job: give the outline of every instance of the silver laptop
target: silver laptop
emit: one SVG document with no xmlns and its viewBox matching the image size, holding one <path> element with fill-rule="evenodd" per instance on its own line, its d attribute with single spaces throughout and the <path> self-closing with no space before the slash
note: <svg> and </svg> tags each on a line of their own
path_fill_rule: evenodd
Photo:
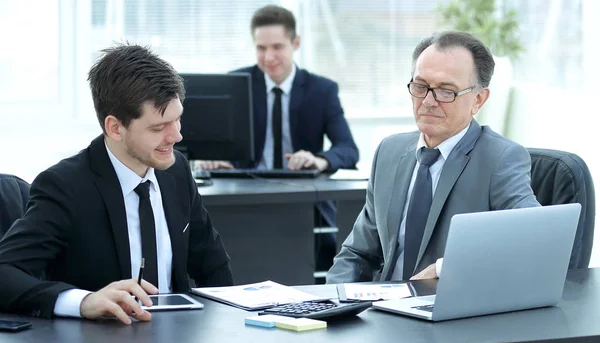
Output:
<svg viewBox="0 0 600 343">
<path fill-rule="evenodd" d="M 451 221 L 445 251 L 442 271 L 438 283 L 436 295 L 375 302 L 373 308 L 433 321 L 437 321 L 556 305 L 561 299 L 572 248 L 578 224 L 581 207 L 578 203 L 550 206 L 454 215 Z"/>
</svg>

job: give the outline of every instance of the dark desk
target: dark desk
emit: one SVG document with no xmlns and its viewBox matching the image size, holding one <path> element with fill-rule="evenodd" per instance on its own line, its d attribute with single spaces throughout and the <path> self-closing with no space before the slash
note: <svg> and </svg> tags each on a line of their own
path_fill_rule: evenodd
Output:
<svg viewBox="0 0 600 343">
<path fill-rule="evenodd" d="M 352 181 L 330 180 L 324 178 L 320 178 L 313 181 L 316 188 L 319 201 L 333 200 L 336 204 L 336 224 L 339 230 L 337 237 L 337 251 L 339 252 L 341 245 L 351 231 L 359 213 L 363 209 L 365 202 L 367 181 Z"/>
<path fill-rule="evenodd" d="M 435 323 L 428 322 L 370 309 L 351 319 L 339 322 L 331 322 L 326 329 L 298 333 L 280 329 L 265 329 L 244 325 L 244 318 L 255 314 L 205 299 L 200 299 L 206 305 L 205 310 L 155 313 L 151 322 L 139 322 L 126 327 L 114 320 L 92 321 L 73 319 L 61 319 L 49 320 L 0 314 L 0 319 L 28 320 L 33 322 L 33 329 L 15 334 L 0 332 L 0 341 L 4 343 L 15 342 L 211 342 L 340 342 L 348 343 L 383 342 L 443 343 L 448 342 L 522 342 L 526 341 L 547 342 L 600 342 L 600 269 L 573 271 L 569 273 L 562 301 L 555 307 L 486 316 Z M 300 288 L 319 295 L 336 296 L 335 287 L 328 285 L 315 285 Z M 416 286 L 426 294 L 435 288 L 435 283 L 428 282 Z"/>
<path fill-rule="evenodd" d="M 235 283 L 242 284 L 263 281 L 268 279 L 287 285 L 314 283 L 315 264 L 314 259 L 314 204 L 319 201 L 334 200 L 338 208 L 338 247 L 347 236 L 365 200 L 366 181 L 329 181 L 324 175 L 316 179 L 294 179 L 290 180 L 258 179 L 214 179 L 214 186 L 199 187 L 199 192 L 216 228 L 219 232 L 230 256 Z"/>
</svg>

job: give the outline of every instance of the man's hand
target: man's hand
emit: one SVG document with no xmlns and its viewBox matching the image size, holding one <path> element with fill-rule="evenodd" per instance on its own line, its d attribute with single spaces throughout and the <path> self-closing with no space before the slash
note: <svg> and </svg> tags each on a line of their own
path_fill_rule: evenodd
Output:
<svg viewBox="0 0 600 343">
<path fill-rule="evenodd" d="M 325 158 L 319 157 L 314 156 L 311 152 L 303 150 L 299 150 L 293 154 L 285 153 L 285 158 L 289 160 L 288 165 L 288 169 L 292 170 L 309 169 L 317 169 L 321 171 L 325 170 L 329 167 L 329 163 Z"/>
<path fill-rule="evenodd" d="M 199 160 L 194 162 L 194 168 L 197 169 L 207 170 L 222 169 L 231 169 L 235 168 L 233 166 L 230 162 L 226 161 L 213 161 L 203 160 Z"/>
<path fill-rule="evenodd" d="M 136 296 L 145 306 L 152 306 L 152 302 L 147 294 L 157 294 L 158 290 L 156 287 L 144 280 L 142 280 L 141 286 L 137 284 L 137 280 L 131 279 L 114 282 L 94 293 L 87 295 L 81 303 L 80 308 L 81 316 L 88 319 L 96 319 L 102 317 L 116 317 L 123 323 L 128 325 L 132 322 L 130 316 L 142 321 L 149 321 L 151 318 L 151 314 L 141 308 L 132 295 Z"/>
<path fill-rule="evenodd" d="M 438 278 L 438 276 L 436 272 L 436 264 L 434 263 L 427 267 L 419 273 L 410 278 L 410 280 L 434 279 Z"/>
</svg>

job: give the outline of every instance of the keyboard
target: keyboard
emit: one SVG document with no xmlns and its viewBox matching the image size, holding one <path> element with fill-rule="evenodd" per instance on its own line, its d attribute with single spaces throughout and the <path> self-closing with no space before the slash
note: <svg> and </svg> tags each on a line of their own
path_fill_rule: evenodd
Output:
<svg viewBox="0 0 600 343">
<path fill-rule="evenodd" d="M 307 302 L 299 302 L 282 305 L 267 309 L 259 313 L 259 315 L 278 315 L 299 318 L 307 318 L 324 320 L 335 319 L 356 315 L 361 312 L 370 307 L 373 303 L 369 302 L 346 303 L 340 304 L 330 301 L 309 301 Z"/>
<path fill-rule="evenodd" d="M 320 173 L 320 171 L 315 169 L 292 170 L 284 169 L 263 170 L 253 169 L 218 169 L 216 170 L 211 170 L 209 175 L 213 178 L 281 178 L 279 179 L 288 178 L 316 178 Z"/>
</svg>

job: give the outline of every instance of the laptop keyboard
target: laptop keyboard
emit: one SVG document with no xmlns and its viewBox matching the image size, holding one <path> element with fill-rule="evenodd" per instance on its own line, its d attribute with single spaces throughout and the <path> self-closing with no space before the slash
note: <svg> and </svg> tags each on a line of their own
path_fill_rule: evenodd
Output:
<svg viewBox="0 0 600 343">
<path fill-rule="evenodd" d="M 414 306 L 412 308 L 419 310 L 428 312 L 432 313 L 433 311 L 433 304 L 428 304 L 430 305 Z"/>
</svg>

